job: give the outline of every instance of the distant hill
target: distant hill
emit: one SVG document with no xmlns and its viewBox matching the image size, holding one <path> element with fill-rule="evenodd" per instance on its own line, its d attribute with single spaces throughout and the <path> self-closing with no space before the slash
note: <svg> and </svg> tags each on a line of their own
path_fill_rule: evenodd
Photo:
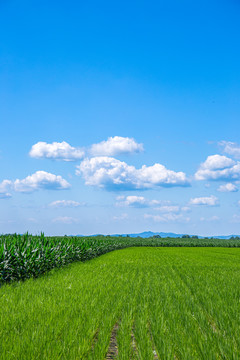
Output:
<svg viewBox="0 0 240 360">
<path fill-rule="evenodd" d="M 115 234 L 111 236 L 124 236 L 129 235 L 131 237 L 140 237 L 145 238 L 152 237 L 158 235 L 162 237 L 171 237 L 173 238 L 180 237 L 185 234 L 178 234 L 172 233 L 158 232 L 146 231 L 141 233 L 123 234 Z"/>
<path fill-rule="evenodd" d="M 163 238 L 169 237 L 172 238 L 179 238 L 187 234 L 179 234 L 168 232 L 170 233 L 162 232 L 158 232 L 146 231 L 141 233 L 117 234 L 112 234 L 109 236 L 127 236 L 127 235 L 134 238 L 137 237 L 147 238 L 152 237 L 158 235 L 162 237 Z M 240 235 L 228 235 L 224 236 L 205 236 L 210 238 L 212 237 L 218 239 L 229 239 L 232 237 L 240 237 Z M 87 235 L 90 236 L 98 236 L 102 234 L 95 234 L 93 235 Z M 78 236 L 80 237 L 85 235 L 69 235 L 72 236 Z M 197 236 L 200 238 L 204 238 L 204 236 Z M 192 235 L 188 234 L 191 236 L 194 236 Z"/>
<path fill-rule="evenodd" d="M 177 238 L 181 237 L 186 234 L 179 234 L 168 232 L 170 233 L 161 232 L 157 232 L 145 231 L 147 232 L 128 234 L 116 234 L 112 236 L 124 236 L 128 235 L 131 237 L 141 237 L 146 238 L 158 235 L 164 238 L 166 237 Z M 235 237 L 240 235 L 228 235 L 226 236 L 207 236 L 219 239 L 230 239 L 232 236 Z M 204 236 L 199 236 L 199 238 L 204 238 Z M 191 236 L 194 236 L 192 235 L 188 234 Z M 195 233 L 194 235 L 196 235 Z"/>
</svg>

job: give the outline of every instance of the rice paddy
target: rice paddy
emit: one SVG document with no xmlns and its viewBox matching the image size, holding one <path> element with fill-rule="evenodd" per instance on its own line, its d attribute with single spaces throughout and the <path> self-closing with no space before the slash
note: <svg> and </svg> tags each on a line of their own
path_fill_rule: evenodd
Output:
<svg viewBox="0 0 240 360">
<path fill-rule="evenodd" d="M 236 359 L 240 359 L 240 249 L 214 247 L 210 248 L 164 247 L 136 247 L 110 252 L 90 261 L 73 263 L 60 269 L 55 269 L 38 278 L 3 285 L 0 289 L 0 359 L 93 359 L 97 360 L 116 359 L 126 360 L 131 359 Z"/>
</svg>

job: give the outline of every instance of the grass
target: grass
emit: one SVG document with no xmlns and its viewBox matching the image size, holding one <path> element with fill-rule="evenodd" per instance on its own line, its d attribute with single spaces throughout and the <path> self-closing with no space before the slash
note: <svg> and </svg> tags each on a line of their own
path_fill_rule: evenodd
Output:
<svg viewBox="0 0 240 360">
<path fill-rule="evenodd" d="M 93 359 L 98 360 L 116 357 L 121 360 L 136 359 L 148 360 L 153 359 L 240 359 L 240 249 L 212 248 L 139 248 L 126 249 L 112 252 L 90 261 L 74 263 L 58 270 L 54 269 L 45 275 L 35 279 L 3 285 L 0 289 L 0 359 L 50 359 Z"/>
<path fill-rule="evenodd" d="M 33 236 L 28 234 L 21 235 L 4 235 L 0 236 L 0 284 L 7 282 L 22 280 L 33 277 L 37 277 L 49 271 L 54 268 L 59 268 L 76 261 L 85 261 L 117 249 L 121 249 L 135 246 L 172 247 L 184 247 L 188 246 L 197 247 L 240 247 L 240 238 L 226 240 L 214 239 L 174 238 L 139 238 L 102 236 L 88 237 L 45 237 L 43 233 L 39 236 Z"/>
</svg>

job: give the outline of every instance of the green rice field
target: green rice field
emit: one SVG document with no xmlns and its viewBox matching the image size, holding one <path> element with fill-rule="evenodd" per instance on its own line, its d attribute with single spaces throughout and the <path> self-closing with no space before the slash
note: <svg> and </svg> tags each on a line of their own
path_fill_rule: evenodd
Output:
<svg viewBox="0 0 240 360">
<path fill-rule="evenodd" d="M 240 359 L 240 248 L 200 247 L 196 248 L 182 247 L 134 247 L 107 253 L 90 261 L 73 263 L 60 269 L 54 269 L 40 277 L 2 285 L 0 289 L 0 359 L 6 360 L 51 359 L 93 359 L 97 360 L 114 359 L 128 360 L 133 359 L 149 360 L 154 359 L 205 359 Z"/>
</svg>

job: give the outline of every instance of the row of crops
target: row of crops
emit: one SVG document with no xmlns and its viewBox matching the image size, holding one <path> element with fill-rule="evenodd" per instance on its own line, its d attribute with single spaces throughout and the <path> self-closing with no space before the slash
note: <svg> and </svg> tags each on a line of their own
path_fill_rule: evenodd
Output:
<svg viewBox="0 0 240 360">
<path fill-rule="evenodd" d="M 75 261 L 85 261 L 117 249 L 121 249 L 129 247 L 147 246 L 156 247 L 240 247 L 240 239 L 223 240 L 219 239 L 165 238 L 141 238 L 119 237 L 102 236 L 88 237 L 47 237 L 42 234 L 38 237 L 27 234 L 21 235 L 0 235 L 0 283 L 8 282 L 18 280 L 22 280 L 33 277 L 37 277 L 45 273 L 54 268 L 59 268 Z"/>
</svg>

